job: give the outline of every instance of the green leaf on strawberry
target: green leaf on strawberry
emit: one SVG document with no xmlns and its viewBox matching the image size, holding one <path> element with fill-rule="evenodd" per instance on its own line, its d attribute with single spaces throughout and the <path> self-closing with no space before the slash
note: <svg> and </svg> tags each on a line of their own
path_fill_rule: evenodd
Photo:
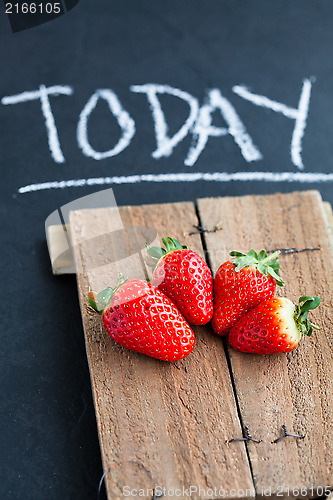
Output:
<svg viewBox="0 0 333 500">
<path fill-rule="evenodd" d="M 183 245 L 177 240 L 168 236 L 167 238 L 162 238 L 162 240 L 164 247 L 158 247 L 146 245 L 148 255 L 154 259 L 154 263 L 152 267 L 156 267 L 159 260 L 165 255 L 173 251 L 187 249 L 187 246 Z"/>
<path fill-rule="evenodd" d="M 268 256 L 267 253 L 264 249 L 258 253 L 252 249 L 246 254 L 236 251 L 229 252 L 231 257 L 236 257 L 233 262 L 236 272 L 240 272 L 243 268 L 251 266 L 255 267 L 262 274 L 266 276 L 268 275 L 272 276 L 275 280 L 277 285 L 284 286 L 284 282 L 279 275 L 279 264 L 278 259 L 279 251 L 275 252 Z"/>
<path fill-rule="evenodd" d="M 109 305 L 112 298 L 115 293 L 127 280 L 124 276 L 120 273 L 118 277 L 117 285 L 115 288 L 109 287 L 102 291 L 96 295 L 91 292 L 88 295 L 88 301 L 91 307 L 98 313 L 102 314 L 104 309 Z"/>
<path fill-rule="evenodd" d="M 156 259 L 160 259 L 166 252 L 164 248 L 152 247 L 147 246 L 147 251 L 150 256 Z"/>
<path fill-rule="evenodd" d="M 295 321 L 301 331 L 303 335 L 311 336 L 314 328 L 319 330 L 320 328 L 316 325 L 312 323 L 308 320 L 308 312 L 318 307 L 321 301 L 322 300 L 318 297 L 304 296 L 300 297 L 295 316 Z"/>
</svg>

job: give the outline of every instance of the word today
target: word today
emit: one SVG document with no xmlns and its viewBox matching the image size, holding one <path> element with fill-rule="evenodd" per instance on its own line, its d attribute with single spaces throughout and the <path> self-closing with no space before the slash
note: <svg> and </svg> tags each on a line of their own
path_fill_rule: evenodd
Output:
<svg viewBox="0 0 333 500">
<path fill-rule="evenodd" d="M 233 104 L 226 98 L 218 88 L 207 90 L 204 101 L 201 105 L 196 97 L 185 91 L 166 85 L 149 83 L 142 85 L 132 85 L 129 90 L 136 94 L 144 94 L 150 107 L 156 142 L 156 148 L 152 153 L 153 158 L 158 159 L 171 156 L 175 147 L 190 134 L 192 138 L 191 144 L 183 165 L 193 166 L 206 146 L 210 137 L 222 137 L 228 135 L 232 137 L 242 156 L 248 162 L 260 161 L 263 157 L 258 146 L 254 142 Z M 89 98 L 79 115 L 76 135 L 78 146 L 86 157 L 101 160 L 118 155 L 129 146 L 136 132 L 136 125 L 134 120 L 123 106 L 115 92 L 110 88 L 96 90 Z M 304 169 L 302 157 L 302 141 L 306 127 L 313 79 L 305 78 L 302 84 L 299 100 L 296 107 L 291 107 L 262 95 L 256 94 L 243 85 L 232 86 L 232 91 L 240 97 L 250 102 L 255 106 L 264 107 L 295 121 L 290 144 L 291 161 L 300 170 Z M 46 86 L 42 84 L 37 90 L 27 91 L 0 99 L 3 106 L 22 104 L 31 101 L 39 102 L 45 123 L 49 150 L 55 163 L 64 163 L 65 159 L 61 146 L 55 118 L 51 104 L 52 99 L 60 95 L 70 96 L 75 92 L 71 86 L 63 85 Z M 89 142 L 89 120 L 99 100 L 104 100 L 120 128 L 120 138 L 105 151 L 97 151 Z M 160 98 L 164 94 L 186 102 L 189 109 L 187 118 L 174 135 L 170 136 L 167 122 Z M 213 115 L 216 111 L 220 113 L 226 125 L 225 127 L 213 126 Z"/>
</svg>

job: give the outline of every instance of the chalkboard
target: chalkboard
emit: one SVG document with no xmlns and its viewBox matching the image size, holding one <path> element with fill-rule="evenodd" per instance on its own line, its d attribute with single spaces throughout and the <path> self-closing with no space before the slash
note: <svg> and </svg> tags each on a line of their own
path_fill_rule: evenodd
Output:
<svg viewBox="0 0 333 500">
<path fill-rule="evenodd" d="M 198 197 L 281 192 L 318 188 L 324 199 L 332 203 L 333 89 L 333 4 L 328 0 L 232 1 L 222 0 L 193 0 L 189 1 L 81 0 L 70 11 L 43 24 L 13 32 L 3 7 L 0 17 L 1 61 L 0 128 L 2 243 L 2 387 L 1 408 L 2 430 L 0 460 L 3 470 L 0 486 L 1 499 L 95 499 L 102 469 L 74 276 L 52 277 L 43 224 L 49 214 L 77 198 L 112 187 L 118 205 L 194 200 Z"/>
</svg>

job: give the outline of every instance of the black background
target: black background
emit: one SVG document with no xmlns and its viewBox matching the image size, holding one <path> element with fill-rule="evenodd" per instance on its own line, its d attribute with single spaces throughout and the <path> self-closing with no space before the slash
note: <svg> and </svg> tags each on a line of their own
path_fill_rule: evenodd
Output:
<svg viewBox="0 0 333 500">
<path fill-rule="evenodd" d="M 50 98 L 66 163 L 54 163 L 49 151 L 44 121 L 38 101 L 0 107 L 1 215 L 2 280 L 1 375 L 2 388 L 0 412 L 1 423 L 0 462 L 2 467 L 0 498 L 17 500 L 95 499 L 102 470 L 84 341 L 74 276 L 52 277 L 45 240 L 44 221 L 50 213 L 70 201 L 99 190 L 95 187 L 60 189 L 19 194 L 17 189 L 28 184 L 50 181 L 131 174 L 178 172 L 297 171 L 290 158 L 290 143 L 294 121 L 274 112 L 254 106 L 232 92 L 232 86 L 243 83 L 256 92 L 293 107 L 297 107 L 304 78 L 314 77 L 308 121 L 303 140 L 303 159 L 306 172 L 332 172 L 333 130 L 333 36 L 332 23 L 333 5 L 329 0 L 258 1 L 193 0 L 189 1 L 82 0 L 69 13 L 49 23 L 14 34 L 3 10 L 0 16 L 1 97 L 38 89 L 39 85 L 71 85 L 74 95 Z M 146 83 L 166 84 L 187 91 L 203 102 L 208 88 L 219 88 L 237 110 L 254 142 L 263 154 L 262 161 L 247 164 L 231 136 L 211 138 L 194 166 L 186 167 L 184 163 L 191 141 L 190 136 L 177 146 L 170 157 L 157 160 L 150 156 L 156 147 L 152 118 L 146 97 L 129 91 L 131 85 Z M 85 157 L 77 146 L 76 129 L 79 114 L 93 92 L 100 88 L 112 88 L 135 121 L 136 133 L 129 147 L 117 156 L 100 161 Z M 198 182 L 194 183 L 147 183 L 112 186 L 119 205 L 191 200 L 198 197 L 312 189 L 319 189 L 326 200 L 333 202 L 332 183 L 313 184 L 241 182 L 220 183 Z M 119 136 L 118 126 L 104 103 L 99 103 L 89 122 L 89 139 L 96 149 L 102 151 L 113 147 Z M 185 121 L 187 109 L 178 99 L 165 97 L 164 104 L 171 134 Z M 215 125 L 224 125 L 217 113 Z"/>
</svg>

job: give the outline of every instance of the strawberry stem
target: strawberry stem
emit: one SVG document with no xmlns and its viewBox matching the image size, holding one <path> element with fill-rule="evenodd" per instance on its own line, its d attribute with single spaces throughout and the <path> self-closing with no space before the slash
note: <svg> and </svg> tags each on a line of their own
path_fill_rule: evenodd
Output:
<svg viewBox="0 0 333 500">
<path fill-rule="evenodd" d="M 261 260 L 261 263 L 264 264 L 265 264 L 270 261 L 276 258 L 281 252 L 279 251 L 277 251 L 267 256 L 265 259 Z"/>
</svg>

